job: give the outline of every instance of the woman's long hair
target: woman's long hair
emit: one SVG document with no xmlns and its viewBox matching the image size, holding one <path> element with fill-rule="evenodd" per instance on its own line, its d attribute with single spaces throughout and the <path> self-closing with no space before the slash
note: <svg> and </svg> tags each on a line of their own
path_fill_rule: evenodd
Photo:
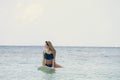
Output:
<svg viewBox="0 0 120 80">
<path fill-rule="evenodd" d="M 56 53 L 56 51 L 53 46 L 51 42 L 49 41 L 45 41 L 49 48 L 49 50 L 55 53 Z"/>
</svg>

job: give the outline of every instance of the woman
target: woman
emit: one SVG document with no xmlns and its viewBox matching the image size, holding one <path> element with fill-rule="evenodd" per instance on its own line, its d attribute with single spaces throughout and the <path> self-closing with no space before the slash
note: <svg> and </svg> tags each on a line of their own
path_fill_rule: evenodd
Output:
<svg viewBox="0 0 120 80">
<path fill-rule="evenodd" d="M 54 68 L 61 68 L 62 66 L 61 67 L 58 63 L 57 65 L 55 61 L 56 57 L 56 51 L 52 45 L 53 44 L 49 41 L 45 41 L 45 48 L 47 48 L 43 51 L 42 62 L 42 66 L 46 66 Z"/>
</svg>

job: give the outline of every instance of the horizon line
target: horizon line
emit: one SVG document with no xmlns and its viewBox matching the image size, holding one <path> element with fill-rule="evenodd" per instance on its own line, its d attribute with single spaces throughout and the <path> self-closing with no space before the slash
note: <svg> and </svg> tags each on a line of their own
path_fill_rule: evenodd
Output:
<svg viewBox="0 0 120 80">
<path fill-rule="evenodd" d="M 98 46 L 90 45 L 87 46 L 83 45 L 85 46 L 81 45 L 82 46 L 74 45 L 53 45 L 56 47 L 120 47 L 120 46 L 104 46 L 106 45 L 102 46 Z M 12 46 L 10 47 L 15 46 L 19 46 L 17 47 L 21 46 L 20 47 L 24 46 L 22 47 L 35 46 L 44 46 L 42 45 L 0 45 L 0 47 L 5 46 Z"/>
</svg>

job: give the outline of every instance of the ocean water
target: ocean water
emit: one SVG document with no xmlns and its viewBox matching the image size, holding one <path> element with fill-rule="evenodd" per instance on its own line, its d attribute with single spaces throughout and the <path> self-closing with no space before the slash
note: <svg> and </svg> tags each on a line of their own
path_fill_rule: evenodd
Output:
<svg viewBox="0 0 120 80">
<path fill-rule="evenodd" d="M 55 73 L 52 74 L 44 73 L 36 69 L 41 65 L 42 56 L 42 52 L 44 49 L 44 47 L 40 46 L 0 46 L 0 80 L 120 80 L 120 47 L 73 47 L 75 46 L 71 47 L 61 47 L 59 46 L 55 47 L 56 51 L 57 51 L 56 60 L 57 63 L 64 67 L 65 68 L 57 68 L 55 72 Z"/>
</svg>

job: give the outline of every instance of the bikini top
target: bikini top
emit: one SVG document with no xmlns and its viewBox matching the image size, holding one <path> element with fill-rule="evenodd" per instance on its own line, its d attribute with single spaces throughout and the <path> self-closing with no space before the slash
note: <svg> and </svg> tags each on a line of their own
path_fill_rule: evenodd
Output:
<svg viewBox="0 0 120 80">
<path fill-rule="evenodd" d="M 44 58 L 48 60 L 52 60 L 54 57 L 55 56 L 51 53 L 52 54 L 44 53 Z"/>
</svg>

